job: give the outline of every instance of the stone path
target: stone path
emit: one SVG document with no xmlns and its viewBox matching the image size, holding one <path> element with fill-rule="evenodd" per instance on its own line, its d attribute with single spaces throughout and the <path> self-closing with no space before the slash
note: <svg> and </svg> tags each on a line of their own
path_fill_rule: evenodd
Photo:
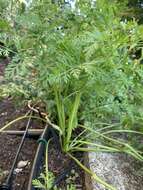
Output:
<svg viewBox="0 0 143 190">
<path fill-rule="evenodd" d="M 113 153 L 115 154 L 105 153 L 89 153 L 87 157 L 88 157 L 89 162 L 89 166 L 91 170 L 103 179 L 110 184 L 111 184 L 118 190 L 143 190 L 143 163 L 141 163 L 132 158 L 125 154 Z M 86 176 L 86 184 L 87 190 L 107 190 L 101 185 L 96 183 L 95 181 L 91 180 L 89 184 L 89 176 Z"/>
</svg>

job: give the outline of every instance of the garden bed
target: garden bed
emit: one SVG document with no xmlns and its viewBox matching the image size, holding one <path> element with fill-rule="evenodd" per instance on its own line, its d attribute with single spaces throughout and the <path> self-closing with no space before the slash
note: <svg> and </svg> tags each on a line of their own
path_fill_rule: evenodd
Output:
<svg viewBox="0 0 143 190">
<path fill-rule="evenodd" d="M 1 152 L 0 157 L 1 181 L 0 179 L 1 183 L 5 181 L 5 174 L 8 174 L 12 165 L 14 159 L 18 148 L 18 146 L 21 140 L 21 136 L 12 135 L 0 134 L 0 145 L 1 143 L 0 152 Z M 20 171 L 15 173 L 13 180 L 14 180 L 13 187 L 13 189 L 17 190 L 21 189 L 26 189 L 26 185 L 27 187 L 29 173 L 32 165 L 32 161 L 34 158 L 37 145 L 36 140 L 30 139 L 27 138 L 24 144 L 18 160 L 28 161 L 29 164 Z M 7 99 L 0 102 L 0 127 L 18 117 L 26 112 L 25 108 L 20 109 L 16 109 L 16 108 L 12 102 L 12 100 Z M 25 126 L 25 121 L 22 121 L 11 127 L 10 130 L 24 130 Z"/>
<path fill-rule="evenodd" d="M 15 190 L 23 190 L 27 189 L 30 173 L 35 155 L 37 147 L 38 146 L 37 139 L 33 138 L 26 138 L 26 140 L 19 156 L 18 162 L 21 161 L 28 161 L 28 164 L 24 167 L 18 170 L 17 166 L 15 169 L 16 169 L 13 176 L 13 182 L 12 189 Z M 11 168 L 14 159 L 16 154 L 17 149 L 22 137 L 14 135 L 12 135 L 0 134 L 0 145 L 1 143 L 0 150 L 1 154 L 0 155 L 0 167 L 1 171 L 0 176 L 0 183 L 4 182 Z M 64 169 L 67 169 L 71 163 L 71 160 L 57 149 L 53 142 L 51 142 L 49 149 L 49 170 L 52 171 L 55 176 L 59 176 L 60 174 L 64 172 Z M 6 99 L 0 102 L 0 118 L 1 128 L 5 124 L 18 117 L 25 114 L 27 112 L 27 108 L 23 108 L 17 107 L 14 104 L 11 99 Z M 72 182 L 80 189 L 84 190 L 84 173 L 77 165 L 72 163 L 73 164 L 73 168 L 71 172 L 71 176 L 70 178 L 70 174 L 64 178 L 62 182 L 58 183 L 60 187 L 64 188 L 66 184 L 66 178 L 69 178 L 71 183 Z M 9 130 L 21 130 L 23 131 L 25 129 L 26 121 L 20 121 L 22 122 L 17 122 L 16 124 L 9 128 Z M 38 128 L 39 129 L 42 125 L 42 123 L 37 121 L 33 121 L 32 125 L 29 127 L 34 129 Z M 78 154 L 78 158 L 80 159 L 84 155 L 82 154 Z M 76 177 L 73 175 L 76 174 Z"/>
<path fill-rule="evenodd" d="M 142 129 L 143 85 L 143 51 L 143 27 L 134 19 L 125 14 L 128 9 L 128 4 L 114 1 L 110 2 L 105 0 L 87 1 L 83 3 L 83 0 L 73 1 L 49 1 L 45 0 L 41 1 L 14 1 L 2 0 L 0 11 L 0 27 L 1 31 L 0 40 L 0 98 L 2 99 L 0 103 L 0 127 L 6 126 L 0 130 L 1 156 L 0 154 L 1 183 L 12 173 L 10 167 L 16 171 L 13 180 L 13 189 L 19 189 L 36 190 L 32 186 L 33 181 L 37 189 L 45 189 L 51 190 L 56 179 L 60 179 L 58 185 L 60 188 L 68 190 L 75 190 L 73 184 L 77 186 L 76 190 L 84 189 L 84 173 L 82 169 L 89 174 L 97 184 L 97 190 L 102 185 L 106 189 L 114 190 L 118 189 L 111 185 L 114 178 L 110 175 L 110 170 L 114 170 L 114 166 L 109 169 L 108 177 L 112 180 L 104 180 L 104 176 L 100 178 L 100 173 L 93 171 L 91 167 L 83 164 L 84 160 L 84 153 L 93 152 L 97 155 L 104 153 L 111 155 L 114 153 L 122 153 L 127 154 L 141 162 L 143 161 L 143 155 L 142 146 L 137 137 L 142 138 L 143 133 Z M 42 130 L 39 136 L 30 138 L 29 134 L 32 129 L 37 129 Z M 10 135 L 11 131 L 4 134 L 4 130 L 13 130 L 24 135 Z M 25 139 L 26 140 L 18 159 L 14 159 L 17 149 L 19 153 Z M 27 164 L 23 167 L 18 167 L 21 161 Z M 15 120 L 16 124 L 12 124 L 4 125 L 9 122 Z M 3 184 L 2 190 L 9 189 Z M 86 181 L 88 190 L 90 179 Z M 107 163 L 103 168 L 102 174 L 104 173 Z M 99 165 L 99 171 L 103 165 Z M 111 156 L 107 162 L 111 161 Z M 71 185 L 66 187 L 67 183 Z"/>
</svg>

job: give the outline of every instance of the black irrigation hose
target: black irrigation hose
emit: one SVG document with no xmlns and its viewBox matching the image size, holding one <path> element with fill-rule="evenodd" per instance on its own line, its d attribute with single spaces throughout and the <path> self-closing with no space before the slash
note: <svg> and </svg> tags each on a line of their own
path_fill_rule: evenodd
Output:
<svg viewBox="0 0 143 190">
<path fill-rule="evenodd" d="M 32 185 L 32 181 L 37 178 L 40 174 L 40 168 L 42 165 L 42 158 L 45 152 L 45 145 L 44 143 L 39 143 L 36 153 L 33 164 L 29 179 L 28 186 L 27 190 L 35 190 L 35 189 Z M 11 169 L 9 174 L 4 184 L 0 185 L 0 190 L 11 190 L 11 181 L 14 169 L 17 162 L 18 157 L 24 142 L 28 134 L 29 124 L 30 126 L 31 117 L 30 117 L 27 123 L 26 129 L 23 136 L 20 144 L 16 155 Z M 59 137 L 56 132 L 52 127 L 46 125 L 45 129 L 43 131 L 42 135 L 40 136 L 39 142 L 40 142 L 40 140 L 44 140 L 48 141 L 52 136 L 54 141 L 54 142 L 58 150 L 61 151 L 61 147 L 59 141 Z M 64 169 L 64 170 L 55 180 L 52 187 L 51 186 L 50 190 L 53 190 L 53 188 L 66 178 L 67 175 L 70 174 L 71 171 L 74 167 L 74 165 L 72 161 L 71 161 L 68 167 Z M 43 117 L 40 111 L 39 110 L 39 115 L 42 119 Z M 31 116 L 33 113 L 34 112 L 31 112 Z"/>
<path fill-rule="evenodd" d="M 38 147 L 34 161 L 28 185 L 28 190 L 35 190 L 35 189 L 32 185 L 32 181 L 37 178 L 40 174 L 40 168 L 42 165 L 42 158 L 45 152 L 45 145 L 44 143 L 40 143 L 38 146 Z M 41 139 L 41 141 L 46 141 L 44 140 L 48 141 L 52 136 L 54 141 L 54 142 L 57 146 L 57 140 L 59 145 L 58 137 L 54 129 L 50 127 L 46 127 L 45 130 L 42 135 L 40 139 L 39 138 L 39 143 Z M 56 178 L 54 182 L 52 187 L 49 189 L 51 190 L 63 180 L 64 180 L 69 173 L 70 173 L 74 166 L 73 162 L 71 160 L 71 162 L 67 168 Z M 61 146 L 59 150 L 61 151 Z"/>
<path fill-rule="evenodd" d="M 38 146 L 35 157 L 33 163 L 32 169 L 30 174 L 29 183 L 28 181 L 28 186 L 27 190 L 34 190 L 36 189 L 32 186 L 32 182 L 34 178 L 35 179 L 39 176 L 40 172 L 40 171 L 39 167 L 40 168 L 42 164 L 42 158 L 45 151 L 45 145 L 42 143 L 41 142 Z M 50 128 L 47 126 L 46 126 L 44 131 L 41 136 L 40 139 L 46 139 L 48 141 L 50 137 Z"/>
<path fill-rule="evenodd" d="M 35 157 L 30 175 L 28 186 L 28 189 L 26 190 L 35 190 L 35 189 L 32 185 L 32 181 L 38 177 L 40 173 L 40 167 L 42 164 L 42 158 L 45 152 L 45 145 L 42 143 L 41 142 L 38 146 L 37 151 Z M 23 135 L 21 142 L 18 149 L 14 160 L 9 174 L 4 184 L 0 185 L 0 190 L 11 190 L 11 183 L 13 175 L 13 172 L 18 159 L 19 154 L 26 138 L 28 134 L 29 124 L 30 126 L 31 117 L 29 117 L 29 119 L 27 123 L 26 128 Z M 40 138 L 41 139 L 45 139 L 47 142 L 52 136 L 54 141 L 54 142 L 57 147 L 58 150 L 61 151 L 61 147 L 59 141 L 59 137 L 53 128 L 46 125 L 45 129 L 44 129 L 42 134 Z M 49 190 L 51 190 L 63 180 L 64 180 L 69 173 L 70 173 L 73 168 L 74 167 L 72 161 L 67 168 L 56 178 L 51 189 Z M 39 110 L 39 116 L 43 119 L 42 114 L 41 114 Z M 30 115 L 34 114 L 33 113 L 32 111 Z"/>
<path fill-rule="evenodd" d="M 23 136 L 19 146 L 14 160 L 10 171 L 8 176 L 4 184 L 0 185 L 0 190 L 11 190 L 11 182 L 15 166 L 17 162 L 19 155 L 20 152 L 24 143 L 25 139 L 27 135 L 31 120 L 31 117 L 30 117 L 29 117 L 26 127 L 25 132 Z M 31 111 L 30 116 L 32 116 L 33 113 Z"/>
<path fill-rule="evenodd" d="M 61 143 L 59 141 L 59 134 L 58 136 L 56 132 L 51 126 L 50 130 L 51 132 L 51 136 L 52 136 L 57 149 L 60 151 L 62 150 Z"/>
</svg>

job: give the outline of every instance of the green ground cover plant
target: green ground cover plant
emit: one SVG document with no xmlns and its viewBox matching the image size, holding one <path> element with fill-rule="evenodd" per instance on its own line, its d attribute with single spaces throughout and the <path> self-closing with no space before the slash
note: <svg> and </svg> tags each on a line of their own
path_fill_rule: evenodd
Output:
<svg viewBox="0 0 143 190">
<path fill-rule="evenodd" d="M 0 39 L 4 44 L 0 51 L 7 51 L 7 54 L 11 55 L 11 62 L 6 69 L 5 75 L 6 83 L 1 86 L 1 96 L 19 96 L 25 101 L 31 100 L 34 102 L 39 102 L 44 103 L 48 117 L 45 118 L 45 122 L 49 121 L 55 124 L 59 133 L 62 150 L 72 158 L 98 182 L 103 184 L 107 189 L 116 189 L 103 181 L 84 166 L 71 154 L 76 151 L 82 151 L 125 152 L 142 161 L 143 159 L 141 149 L 137 149 L 139 146 L 134 147 L 131 139 L 134 134 L 142 135 L 142 116 L 143 90 L 142 86 L 143 76 L 142 62 L 143 57 L 142 52 L 142 41 L 143 27 L 134 20 L 136 19 L 128 20 L 121 17 L 120 11 L 124 9 L 124 5 L 114 0 L 97 0 L 96 2 L 88 0 L 77 0 L 73 9 L 62 1 L 52 2 L 49 0 L 34 0 L 28 6 L 22 1 L 17 1 L 15 6 L 14 2 L 9 6 L 5 6 L 5 10 L 12 10 L 9 15 L 5 14 L 3 19 L 0 23 L 2 33 Z M 128 139 L 117 138 L 114 134 L 122 134 L 127 133 Z M 137 59 L 134 53 L 140 49 L 140 55 Z M 74 131 L 79 128 L 81 132 L 75 136 Z"/>
</svg>

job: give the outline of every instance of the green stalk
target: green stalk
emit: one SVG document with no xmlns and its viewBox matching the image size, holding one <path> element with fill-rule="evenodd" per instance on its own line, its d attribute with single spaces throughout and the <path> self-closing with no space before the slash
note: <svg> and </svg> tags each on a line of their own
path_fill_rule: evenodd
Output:
<svg viewBox="0 0 143 190">
<path fill-rule="evenodd" d="M 107 140 L 108 140 L 117 144 L 125 145 L 125 143 L 110 137 L 106 136 L 102 133 L 100 133 L 88 127 L 81 125 L 79 126 L 84 127 L 82 128 L 86 129 L 93 133 L 97 135 L 96 139 L 98 137 L 102 137 Z"/>
<path fill-rule="evenodd" d="M 108 153 L 115 152 L 123 152 L 119 150 L 114 148 L 115 149 L 110 150 L 112 149 L 106 149 L 102 148 L 104 149 L 100 148 L 85 148 L 79 147 L 75 147 L 71 150 L 69 151 L 74 152 L 80 151 L 85 152 L 101 152 L 99 153 L 104 152 L 110 152 Z"/>
<path fill-rule="evenodd" d="M 17 122 L 26 118 L 29 118 L 29 116 L 25 115 L 20 117 L 19 117 L 5 125 L 0 129 L 0 133 L 1 132 L 6 129 L 13 124 Z"/>
<path fill-rule="evenodd" d="M 60 93 L 56 88 L 54 89 L 55 93 L 55 97 L 57 109 L 59 121 L 59 125 L 62 131 L 63 138 L 65 135 L 65 116 L 64 107 L 61 97 Z"/>
<path fill-rule="evenodd" d="M 91 175 L 93 179 L 97 181 L 97 182 L 101 184 L 106 188 L 109 190 L 118 190 L 116 188 L 110 185 L 104 181 L 89 169 L 85 166 L 76 158 L 70 154 L 68 152 L 68 154 L 81 168 L 86 172 Z"/>
<path fill-rule="evenodd" d="M 81 147 L 81 145 L 86 145 L 95 146 L 101 148 L 107 149 L 113 151 L 117 151 L 117 149 L 116 148 L 103 145 L 102 145 L 95 143 L 84 141 L 80 141 L 79 139 L 79 141 L 81 144 L 77 147 Z M 83 147 L 83 149 L 84 149 L 84 148 Z"/>
<path fill-rule="evenodd" d="M 47 190 L 48 188 L 48 183 L 49 177 L 48 164 L 48 150 L 49 144 L 51 140 L 51 139 L 47 142 L 46 147 L 46 152 L 45 161 L 46 167 L 45 165 L 46 169 L 45 167 L 46 173 L 46 184 L 45 182 L 46 185 Z"/>
<path fill-rule="evenodd" d="M 76 127 L 75 124 L 75 120 L 77 116 L 77 112 L 80 104 L 81 93 L 77 93 L 79 94 L 76 94 L 75 100 L 71 111 L 71 116 L 70 114 L 68 125 L 66 139 L 65 141 L 66 143 L 64 148 L 67 153 L 68 150 L 70 141 L 72 133 L 72 130 Z"/>
<path fill-rule="evenodd" d="M 94 130 L 89 128 L 82 125 L 80 126 L 83 127 L 85 129 L 87 129 L 92 132 L 98 135 L 98 137 L 103 137 L 103 138 L 108 140 L 118 145 L 122 145 L 123 147 L 122 148 L 122 152 L 126 152 L 126 153 L 130 154 L 137 159 L 140 159 L 138 160 L 143 161 L 143 157 L 137 152 L 139 151 L 137 151 L 132 147 L 128 144 L 115 139 L 110 137 L 106 136 L 102 133 L 101 134 L 96 131 L 94 131 Z M 127 148 L 127 150 L 124 149 Z M 119 149 L 120 151 L 120 148 Z"/>
<path fill-rule="evenodd" d="M 126 144 L 126 146 L 130 151 L 126 150 L 127 153 L 131 154 L 132 153 L 132 156 L 133 156 L 141 161 L 143 161 L 143 157 L 138 152 L 138 151 L 135 150 L 135 149 L 128 144 Z M 130 152 L 130 151 L 132 151 Z"/>
<path fill-rule="evenodd" d="M 46 120 L 43 119 L 39 117 L 33 116 L 28 116 L 26 113 L 26 115 L 19 117 L 13 120 L 5 125 L 0 129 L 0 133 L 4 130 L 11 126 L 13 124 L 21 120 L 31 117 L 31 118 L 41 120 L 45 122 L 46 124 Z"/>
<path fill-rule="evenodd" d="M 106 135 L 104 134 L 117 133 L 132 133 L 136 134 L 143 135 L 143 133 L 138 131 L 130 130 L 111 130 L 103 133 L 102 134 Z"/>
<path fill-rule="evenodd" d="M 70 146 L 71 148 L 77 144 L 78 142 L 78 138 L 83 139 L 81 136 L 87 131 L 85 130 L 83 130 L 80 134 L 75 137 L 70 144 Z"/>
<path fill-rule="evenodd" d="M 111 125 L 111 124 L 107 126 L 96 130 L 98 131 L 98 132 L 109 129 L 115 127 L 119 126 L 117 125 L 119 124 L 115 124 Z"/>
</svg>

